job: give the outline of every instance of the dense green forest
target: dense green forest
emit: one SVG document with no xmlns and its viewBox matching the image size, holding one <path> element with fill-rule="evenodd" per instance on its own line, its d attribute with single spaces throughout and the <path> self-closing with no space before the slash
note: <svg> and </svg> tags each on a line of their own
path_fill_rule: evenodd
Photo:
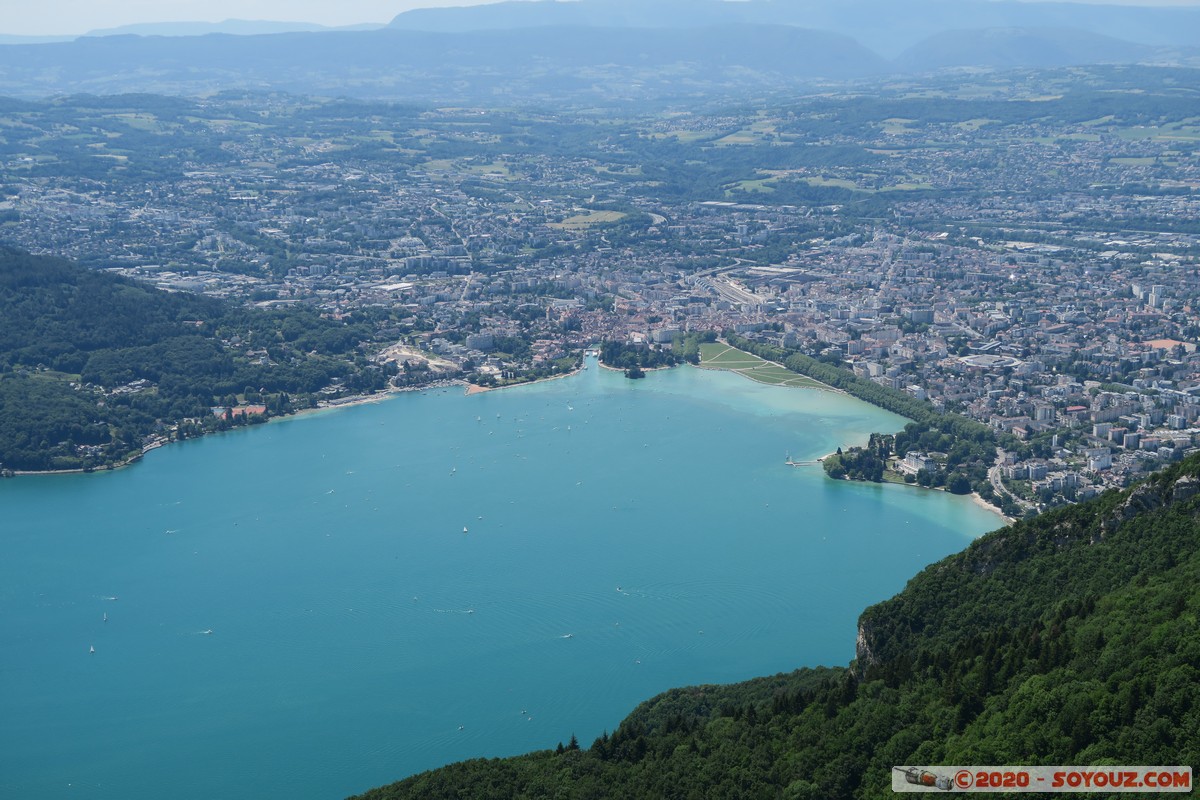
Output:
<svg viewBox="0 0 1200 800">
<path fill-rule="evenodd" d="M 378 390 L 387 386 L 389 370 L 370 363 L 357 348 L 373 331 L 367 324 L 328 320 L 303 307 L 273 311 L 245 308 L 198 295 L 166 293 L 104 272 L 84 268 L 70 262 L 0 247 L 0 409 L 0 470 L 84 469 L 111 466 L 138 455 L 146 444 L 252 422 L 313 405 L 320 391 L 330 395 Z M 261 407 L 261 413 L 216 415 L 213 407 Z"/>
<path fill-rule="evenodd" d="M 674 366 L 680 363 L 682 359 L 671 350 L 663 349 L 654 349 L 644 346 L 637 346 L 622 342 L 606 341 L 600 345 L 600 359 L 605 365 L 618 369 L 623 369 L 628 378 L 641 378 L 645 376 L 644 369 L 649 369 Z"/>
<path fill-rule="evenodd" d="M 1200 456 L 1193 456 L 1132 489 L 1056 510 L 986 535 L 965 550 L 923 570 L 897 597 L 867 609 L 860 618 L 858 657 L 848 668 L 805 669 L 730 686 L 702 686 L 672 690 L 641 705 L 613 731 L 583 750 L 568 746 L 509 759 L 473 760 L 436 770 L 363 794 L 361 800 L 416 798 L 696 798 L 890 798 L 893 765 L 1200 765 L 1200 638 L 1197 634 L 1200 570 Z"/>
<path fill-rule="evenodd" d="M 612 341 L 602 342 L 600 349 L 600 358 L 603 363 L 611 367 L 625 370 L 627 377 L 643 378 L 645 369 L 675 366 L 684 361 L 697 365 L 700 360 L 700 343 L 716 341 L 716 334 L 710 331 L 700 333 L 677 334 L 670 349 L 638 346 L 627 343 Z"/>
</svg>

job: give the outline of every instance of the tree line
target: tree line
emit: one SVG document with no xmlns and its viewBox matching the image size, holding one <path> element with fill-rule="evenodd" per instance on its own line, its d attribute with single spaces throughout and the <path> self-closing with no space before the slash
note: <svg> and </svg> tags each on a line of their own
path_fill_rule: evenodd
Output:
<svg viewBox="0 0 1200 800">
<path fill-rule="evenodd" d="M 325 319 L 309 309 L 258 310 L 192 294 L 162 292 L 142 284 L 62 260 L 0 247 L 0 409 L 0 470 L 86 469 L 112 466 L 137 455 L 148 441 L 190 436 L 312 406 L 323 392 L 333 395 L 369 392 L 385 388 L 396 367 L 372 364 L 358 347 L 374 330 L 366 321 Z M 214 415 L 212 408 L 260 404 L 265 410 L 257 416 Z"/>
</svg>

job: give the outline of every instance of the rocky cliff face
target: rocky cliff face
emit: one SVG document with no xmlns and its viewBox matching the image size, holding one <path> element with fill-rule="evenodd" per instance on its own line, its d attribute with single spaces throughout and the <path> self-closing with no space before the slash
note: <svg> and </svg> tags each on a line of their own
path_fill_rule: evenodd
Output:
<svg viewBox="0 0 1200 800">
<path fill-rule="evenodd" d="M 877 660 L 871 648 L 870 641 L 873 628 L 870 623 L 865 622 L 860 618 L 857 630 L 856 645 L 856 657 L 857 670 L 860 674 L 867 668 L 876 664 Z"/>
<path fill-rule="evenodd" d="M 1117 529 L 1121 524 L 1141 514 L 1189 500 L 1200 491 L 1200 478 L 1192 474 L 1185 474 L 1170 478 L 1154 478 L 1129 490 L 1125 499 L 1112 513 L 1106 516 L 1101 524 L 1101 539 L 1106 534 Z"/>
</svg>

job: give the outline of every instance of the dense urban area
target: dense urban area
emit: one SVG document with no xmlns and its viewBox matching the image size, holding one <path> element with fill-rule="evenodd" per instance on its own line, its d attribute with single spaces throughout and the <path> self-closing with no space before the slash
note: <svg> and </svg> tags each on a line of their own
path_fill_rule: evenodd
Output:
<svg viewBox="0 0 1200 800">
<path fill-rule="evenodd" d="M 362 334 L 356 351 L 396 388 L 449 380 L 496 386 L 572 371 L 586 348 L 615 343 L 633 369 L 675 360 L 668 352 L 716 336 L 842 368 L 946 416 L 969 419 L 993 432 L 986 468 L 969 485 L 1015 517 L 1124 485 L 1200 446 L 1200 192 L 1200 108 L 1185 69 L 1116 67 L 1003 73 L 847 87 L 765 106 L 656 111 L 620 119 L 585 108 L 550 114 L 309 99 L 280 94 L 225 94 L 198 101 L 142 95 L 0 102 L 0 241 L 34 254 L 52 254 L 177 293 L 197 293 L 271 310 L 299 307 Z M 941 487 L 955 478 L 954 438 L 943 427 L 877 449 L 890 479 Z M 275 342 L 227 331 L 220 340 L 229 353 L 265 364 L 282 359 Z M 266 400 L 239 392 L 211 413 L 222 420 L 266 412 Z M 66 365 L 6 364 L 5 370 L 81 377 Z M 315 394 L 333 402 L 364 387 L 333 379 Z M 152 380 L 94 387 L 109 395 L 155 391 Z"/>
</svg>

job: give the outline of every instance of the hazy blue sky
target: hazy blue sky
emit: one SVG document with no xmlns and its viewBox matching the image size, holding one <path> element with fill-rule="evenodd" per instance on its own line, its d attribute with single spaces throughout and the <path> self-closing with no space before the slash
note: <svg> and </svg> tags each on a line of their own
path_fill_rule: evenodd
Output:
<svg viewBox="0 0 1200 800">
<path fill-rule="evenodd" d="M 398 13 L 413 8 L 443 6 L 467 6 L 495 0 L 40 0 L 0 0 L 0 33 L 30 35 L 66 35 L 134 23 L 176 21 L 203 21 L 214 22 L 231 19 L 294 21 L 311 22 L 330 26 L 388 22 Z"/>
<path fill-rule="evenodd" d="M 419 7 L 475 5 L 492 0 L 0 0 L 0 34 L 69 35 L 83 33 L 89 30 L 142 22 L 187 21 L 220 21 L 228 18 L 312 22 L 327 25 L 345 25 L 369 22 L 380 23 L 389 21 L 401 11 Z M 1114 0 L 1126 5 L 1200 5 L 1200 0 Z"/>
</svg>

